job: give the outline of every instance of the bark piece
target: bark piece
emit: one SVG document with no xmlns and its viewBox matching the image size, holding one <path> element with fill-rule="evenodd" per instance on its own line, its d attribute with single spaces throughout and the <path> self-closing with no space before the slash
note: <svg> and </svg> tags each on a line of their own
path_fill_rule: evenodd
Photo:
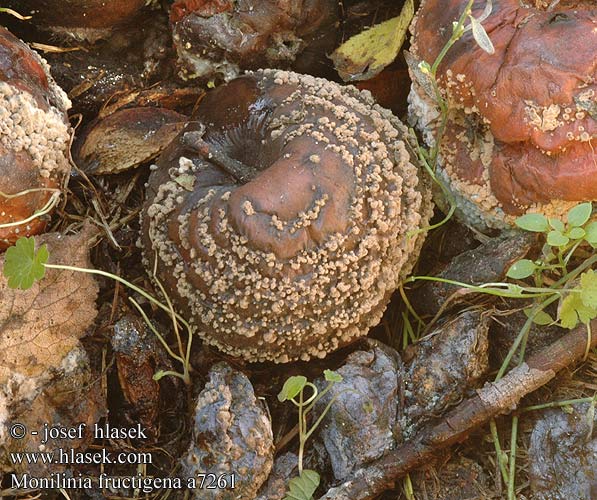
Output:
<svg viewBox="0 0 597 500">
<path fill-rule="evenodd" d="M 493 238 L 473 249 L 465 251 L 452 259 L 445 269 L 438 274 L 438 278 L 456 281 L 473 285 L 479 285 L 486 283 L 498 282 L 504 279 L 509 268 L 514 262 L 526 256 L 536 239 L 536 235 L 528 232 L 517 231 L 505 234 L 499 237 Z M 418 313 L 434 317 L 445 305 L 450 296 L 458 290 L 458 286 L 439 282 L 430 281 L 424 283 L 413 292 L 411 300 Z M 451 305 L 458 303 L 456 299 Z"/>
</svg>

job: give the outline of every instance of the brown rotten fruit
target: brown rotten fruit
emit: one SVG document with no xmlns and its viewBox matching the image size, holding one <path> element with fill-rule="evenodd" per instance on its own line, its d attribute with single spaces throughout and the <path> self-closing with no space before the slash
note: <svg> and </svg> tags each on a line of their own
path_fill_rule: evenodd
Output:
<svg viewBox="0 0 597 500">
<path fill-rule="evenodd" d="M 49 31 L 57 35 L 65 35 L 76 40 L 86 40 L 92 42 L 109 36 L 115 27 L 129 21 L 147 4 L 147 0 L 13 0 L 12 5 L 24 13 L 31 13 L 36 26 Z"/>
<path fill-rule="evenodd" d="M 305 71 L 307 67 L 312 71 L 318 68 L 317 60 L 326 60 L 325 53 L 332 50 L 335 39 L 335 26 L 337 19 L 337 6 L 335 0 L 261 0 L 257 2 L 250 0 L 176 0 L 171 8 L 170 17 L 173 29 L 173 38 L 182 68 L 181 76 L 190 78 L 220 75 L 228 80 L 237 76 L 241 69 L 256 69 L 260 67 L 282 67 L 295 63 L 294 68 Z M 308 60 L 315 55 L 316 61 Z"/>
<path fill-rule="evenodd" d="M 597 42 L 595 2 L 582 0 L 553 2 L 506 0 L 493 3 L 493 10 L 483 24 L 495 47 L 495 54 L 487 54 L 476 44 L 470 30 L 451 48 L 438 70 L 440 85 L 449 102 L 449 120 L 441 147 L 442 174 L 455 194 L 460 215 L 477 227 L 503 227 L 512 222 L 514 216 L 529 211 L 560 214 L 578 201 L 597 200 L 597 164 L 594 139 L 597 133 Z M 465 7 L 466 0 L 425 0 L 413 25 L 412 53 L 416 59 L 432 63 L 452 33 L 452 23 Z M 437 131 L 439 113 L 434 101 L 425 91 L 420 78 L 413 84 L 410 100 L 411 116 L 430 144 Z M 480 17 L 486 3 L 476 1 L 472 16 Z"/>
<path fill-rule="evenodd" d="M 26 219 L 45 206 L 60 189 L 69 173 L 68 147 L 70 135 L 66 111 L 70 106 L 70 101 L 49 75 L 48 66 L 35 52 L 5 29 L 0 27 L 0 249 L 6 248 L 21 236 L 27 236 L 41 232 L 47 222 L 42 216 L 24 224 L 7 226 Z"/>
<path fill-rule="evenodd" d="M 379 321 L 393 291 L 412 268 L 422 241 L 422 234 L 408 234 L 427 224 L 431 209 L 428 190 L 419 178 L 405 144 L 407 130 L 391 113 L 375 104 L 369 93 L 305 75 L 277 70 L 262 70 L 234 80 L 207 94 L 199 106 L 197 120 L 190 123 L 159 159 L 150 179 L 143 216 L 144 250 L 149 270 L 157 257 L 158 275 L 183 313 L 209 344 L 251 361 L 272 360 L 278 362 L 321 356 L 363 335 Z"/>
</svg>

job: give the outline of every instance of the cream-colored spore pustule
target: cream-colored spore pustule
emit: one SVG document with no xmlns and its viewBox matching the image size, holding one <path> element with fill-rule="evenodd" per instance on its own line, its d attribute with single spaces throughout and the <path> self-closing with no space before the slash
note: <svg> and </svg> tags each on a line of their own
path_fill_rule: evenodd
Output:
<svg viewBox="0 0 597 500">
<path fill-rule="evenodd" d="M 228 353 L 253 361 L 285 362 L 323 356 L 362 335 L 378 323 L 393 291 L 414 265 L 423 237 L 409 234 L 426 225 L 431 212 L 430 195 L 411 160 L 405 142 L 408 131 L 390 112 L 376 105 L 368 93 L 309 76 L 277 70 L 262 70 L 234 80 L 209 93 L 200 105 L 198 121 L 190 123 L 158 161 L 158 168 L 151 173 L 143 217 L 143 244 L 146 263 L 151 270 L 157 257 L 158 278 L 167 285 L 177 305 L 205 341 Z M 192 188 L 184 181 L 190 173 L 195 176 Z"/>
</svg>

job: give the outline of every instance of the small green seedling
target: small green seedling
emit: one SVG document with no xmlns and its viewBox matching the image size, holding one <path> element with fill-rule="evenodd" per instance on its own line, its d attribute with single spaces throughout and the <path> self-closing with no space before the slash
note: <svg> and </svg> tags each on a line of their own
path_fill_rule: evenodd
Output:
<svg viewBox="0 0 597 500">
<path fill-rule="evenodd" d="M 577 278 L 578 272 L 573 276 L 568 271 L 571 259 L 579 247 L 584 244 L 597 249 L 597 221 L 590 221 L 593 210 L 591 201 L 573 206 L 566 214 L 565 221 L 554 217 L 549 218 L 541 214 L 527 214 L 516 219 L 515 224 L 521 229 L 532 232 L 543 233 L 545 241 L 540 258 L 536 260 L 522 259 L 516 262 L 509 268 L 507 275 L 511 279 L 521 280 L 532 277 L 536 287 L 542 287 L 548 275 L 551 279 L 558 278 L 561 286 L 558 311 L 559 325 L 570 329 L 576 327 L 579 322 L 587 324 L 597 316 L 597 277 L 593 270 L 587 269 Z M 557 322 L 545 310 L 538 310 L 533 317 L 533 322 L 541 326 Z M 524 310 L 530 318 L 531 308 Z"/>
<path fill-rule="evenodd" d="M 54 269 L 98 275 L 115 280 L 141 295 L 158 307 L 163 310 L 171 317 L 176 338 L 178 342 L 179 354 L 174 353 L 163 337 L 153 325 L 143 310 L 132 297 L 128 298 L 140 313 L 151 330 L 158 338 L 170 356 L 183 365 L 183 372 L 165 371 L 159 371 L 154 375 L 154 379 L 158 380 L 164 376 L 171 375 L 180 378 L 188 385 L 190 384 L 190 355 L 193 335 L 192 330 L 187 321 L 175 312 L 172 304 L 164 288 L 159 281 L 154 270 L 154 278 L 166 300 L 166 305 L 147 292 L 119 276 L 100 270 L 53 264 L 47 263 L 50 255 L 46 244 L 36 250 L 34 237 L 22 237 L 17 240 L 15 245 L 6 250 L 3 273 L 7 280 L 8 287 L 14 289 L 27 290 L 31 288 L 35 282 L 44 278 L 46 269 Z M 184 326 L 188 334 L 188 343 L 184 350 L 179 330 L 180 325 Z"/>
<path fill-rule="evenodd" d="M 474 0 L 468 0 L 458 20 L 453 22 L 451 35 L 431 65 L 428 61 L 409 61 L 410 53 L 406 54 L 408 64 L 418 83 L 433 98 L 439 109 L 439 124 L 436 130 L 433 145 L 429 150 L 418 143 L 414 130 L 410 129 L 411 135 L 416 143 L 416 150 L 420 162 L 432 180 L 440 189 L 449 207 L 445 217 L 440 221 L 427 227 L 412 231 L 407 236 L 412 237 L 421 232 L 427 232 L 437 228 L 448 222 L 454 214 L 456 209 L 456 204 L 454 196 L 448 186 L 438 175 L 439 167 L 439 155 L 449 116 L 449 96 L 442 91 L 438 80 L 438 71 L 441 63 L 454 44 L 460 40 L 467 31 L 472 31 L 473 38 L 481 49 L 490 54 L 496 51 L 487 33 L 481 23 L 488 18 L 492 10 L 492 0 L 487 0 L 482 14 L 477 18 L 473 17 L 472 12 Z"/>
<path fill-rule="evenodd" d="M 320 393 L 317 387 L 304 376 L 293 376 L 288 378 L 278 396 L 279 402 L 291 401 L 298 409 L 299 443 L 298 464 L 299 476 L 289 481 L 289 491 L 283 500 L 311 500 L 320 482 L 320 477 L 317 472 L 303 469 L 303 460 L 305 443 L 318 427 L 338 396 L 333 397 L 313 425 L 308 429 L 307 418 L 309 413 L 320 399 L 329 392 L 335 383 L 343 381 L 341 375 L 333 371 L 325 369 L 324 374 L 325 380 L 329 383 Z M 312 393 L 306 400 L 304 392 L 307 387 Z"/>
</svg>

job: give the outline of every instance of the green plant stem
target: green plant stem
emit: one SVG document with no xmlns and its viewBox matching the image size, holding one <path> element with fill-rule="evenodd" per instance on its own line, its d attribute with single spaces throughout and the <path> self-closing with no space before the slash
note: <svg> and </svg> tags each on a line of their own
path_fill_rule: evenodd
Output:
<svg viewBox="0 0 597 500">
<path fill-rule="evenodd" d="M 572 256 L 577 249 L 583 241 L 584 240 L 580 239 L 573 245 L 571 249 L 569 249 L 564 250 L 569 252 L 568 253 L 565 257 L 563 262 L 567 265 Z"/>
<path fill-rule="evenodd" d="M 438 160 L 440 149 L 448 119 L 448 105 L 442 94 L 437 81 L 437 73 L 439 66 L 452 46 L 461 38 L 464 32 L 463 26 L 467 18 L 471 11 L 474 0 L 469 0 L 464 10 L 455 26 L 449 39 L 443 47 L 430 68 L 430 78 L 436 102 L 440 109 L 440 113 L 441 119 L 437 131 L 433 146 L 429 154 L 417 144 L 417 153 L 421 162 L 426 170 L 433 180 L 440 188 L 449 205 L 449 211 L 440 222 L 408 233 L 407 237 L 410 238 L 422 232 L 427 232 L 437 228 L 448 222 L 452 217 L 456 209 L 456 204 L 454 196 L 445 184 L 437 178 L 437 172 Z M 412 136 L 416 139 L 416 135 L 412 132 Z"/>
<path fill-rule="evenodd" d="M 0 224 L 0 229 L 3 229 L 20 226 L 28 223 L 51 212 L 58 202 L 60 197 L 60 192 L 54 192 L 46 203 L 40 210 L 36 211 L 30 216 L 25 219 L 9 223 Z"/>
<path fill-rule="evenodd" d="M 151 330 L 153 334 L 157 337 L 160 342 L 169 355 L 176 360 L 184 364 L 184 359 L 173 352 L 163 337 L 153 325 L 150 321 L 146 313 L 136 301 L 131 297 L 129 299 L 133 305 L 141 315 L 145 322 Z"/>
<path fill-rule="evenodd" d="M 586 324 L 587 336 L 587 342 L 585 352 L 583 357 L 583 361 L 585 361 L 589 355 L 592 338 L 591 322 L 589 320 Z"/>
<path fill-rule="evenodd" d="M 450 49 L 462 36 L 464 32 L 463 26 L 471 11 L 474 0 L 469 0 L 457 23 L 454 27 L 451 35 L 448 41 L 442 48 L 431 67 L 431 80 L 436 100 L 440 107 L 441 115 L 441 119 L 434 145 L 431 152 L 430 158 L 433 169 L 437 172 L 437 162 L 440 148 L 448 118 L 448 108 L 447 103 L 442 94 L 437 81 L 437 72 L 441 63 Z M 441 183 L 442 191 L 444 191 L 444 187 Z"/>
<path fill-rule="evenodd" d="M 298 465 L 299 477 L 303 471 L 303 460 L 304 448 L 306 440 L 305 436 L 306 432 L 306 417 L 303 411 L 303 390 L 301 390 L 299 394 L 299 444 L 298 461 Z"/>
<path fill-rule="evenodd" d="M 516 458 L 517 444 L 518 416 L 514 415 L 512 418 L 511 443 L 510 444 L 510 454 L 508 482 L 508 500 L 516 500 L 515 489 Z"/>
<path fill-rule="evenodd" d="M 576 404 L 585 403 L 591 403 L 597 400 L 597 395 L 590 397 L 573 399 L 560 401 L 556 401 L 548 403 L 538 405 L 534 405 L 530 406 L 520 409 L 520 412 L 523 413 L 540 410 L 552 408 L 562 407 L 569 406 Z"/>
<path fill-rule="evenodd" d="M 496 376 L 496 381 L 503 377 L 515 353 L 520 347 L 519 366 L 524 362 L 524 356 L 529 332 L 536 314 L 561 297 L 561 292 L 566 290 L 567 285 L 573 281 L 577 276 L 597 262 L 597 255 L 595 255 L 585 261 L 572 271 L 568 272 L 552 285 L 548 290 L 552 290 L 554 294 L 534 306 L 529 316 L 510 349 Z M 502 461 L 503 454 L 494 421 L 490 425 L 491 432 L 498 459 L 501 473 L 505 483 L 507 484 L 508 500 L 513 500 L 516 498 L 515 493 L 515 475 L 518 421 L 518 416 L 514 416 L 512 420 L 510 457 L 507 472 Z M 567 291 L 570 293 L 580 291 L 572 289 Z M 559 287 L 565 287 L 559 291 Z M 536 288 L 537 291 L 542 288 Z"/>
<path fill-rule="evenodd" d="M 407 499 L 408 500 L 416 500 L 412 483 L 410 476 L 411 475 L 407 473 L 405 476 L 403 486 L 405 495 Z"/>
<path fill-rule="evenodd" d="M 6 13 L 13 16 L 22 21 L 31 19 L 33 17 L 31 16 L 24 16 L 20 14 L 14 10 L 9 8 L 0 8 L 0 12 Z"/>
<path fill-rule="evenodd" d="M 154 273 L 154 279 L 158 286 L 162 294 L 165 299 L 169 310 L 168 314 L 169 314 L 171 318 L 175 318 L 175 312 L 171 301 L 166 291 L 161 282 L 157 277 L 156 273 Z M 177 341 L 180 353 L 183 354 L 184 350 L 182 345 L 182 341 L 179 330 L 178 326 L 178 322 L 174 319 L 172 323 L 174 331 Z"/>
<path fill-rule="evenodd" d="M 321 397 L 317 388 L 314 384 L 310 382 L 306 382 L 304 387 L 310 387 L 313 392 L 313 393 L 307 400 L 302 403 L 302 406 L 305 407 L 305 412 L 308 413 L 315 403 Z M 324 394 L 324 392 L 321 393 Z"/>
<path fill-rule="evenodd" d="M 170 313 L 170 309 L 141 288 L 116 275 L 100 270 L 57 264 L 49 264 L 47 263 L 43 266 L 50 269 L 56 269 L 97 275 L 109 278 L 119 282 L 134 291 L 138 293 L 155 305 L 167 313 Z M 186 327 L 190 328 L 189 323 L 177 313 L 175 313 L 177 319 Z"/>
<path fill-rule="evenodd" d="M 190 364 L 190 352 L 187 353 L 184 359 L 182 357 L 175 354 L 162 336 L 150 321 L 145 312 L 137 302 L 131 297 L 128 298 L 141 315 L 145 322 L 160 342 L 170 356 L 181 363 L 183 367 L 183 373 L 171 371 L 159 371 L 154 375 L 154 379 L 158 380 L 165 376 L 170 375 L 175 376 L 182 379 L 186 385 L 190 385 L 191 382 L 189 370 L 188 368 Z M 192 334 L 189 330 L 189 345 L 192 341 Z"/>
<path fill-rule="evenodd" d="M 524 324 L 504 360 L 496 376 L 495 381 L 501 379 L 505 373 L 516 351 L 521 343 L 527 336 L 533 323 L 534 316 L 540 311 L 559 298 L 558 296 L 552 296 L 541 303 L 536 305 L 529 314 L 529 316 Z"/>
<path fill-rule="evenodd" d="M 409 299 L 408 298 L 404 289 L 403 283 L 401 283 L 398 289 L 401 297 L 408 311 L 416 320 L 420 325 L 425 326 L 425 323 L 414 309 Z"/>
<path fill-rule="evenodd" d="M 337 394 L 336 394 L 328 403 L 316 421 L 312 426 L 310 430 L 306 433 L 305 437 L 305 441 L 310 437 L 320 424 L 321 423 L 334 402 L 336 401 L 342 392 Z"/>
<path fill-rule="evenodd" d="M 471 13 L 472 7 L 474 0 L 469 0 L 457 23 L 454 28 L 451 36 L 438 55 L 434 63 L 431 68 L 431 75 L 435 78 L 438 68 L 441 63 L 449 50 L 454 44 L 462 35 L 462 29 L 466 20 Z"/>
<path fill-rule="evenodd" d="M 488 283 L 481 285 L 473 285 L 444 278 L 429 276 L 412 276 L 403 281 L 404 284 L 417 281 L 433 281 L 453 285 L 462 288 L 473 290 L 477 292 L 492 295 L 509 298 L 537 298 L 559 294 L 561 291 L 557 289 L 549 288 L 523 287 L 509 283 L 498 282 L 494 283 Z"/>
<path fill-rule="evenodd" d="M 505 485 L 509 484 L 509 477 L 508 470 L 504 461 L 505 455 L 503 451 L 499 440 L 499 436 L 495 419 L 490 420 L 490 430 L 496 453 L 498 464 Z"/>
<path fill-rule="evenodd" d="M 24 190 L 13 194 L 9 194 L 2 191 L 0 191 L 0 197 L 10 200 L 30 194 L 38 192 L 49 192 L 56 193 L 60 194 L 61 190 L 57 188 L 32 188 L 30 189 Z"/>
<path fill-rule="evenodd" d="M 101 270 L 56 264 L 51 264 L 45 263 L 44 267 L 50 269 L 64 270 L 102 276 L 116 281 L 136 292 L 170 315 L 173 314 L 173 321 L 179 320 L 185 327 L 189 334 L 189 340 L 187 347 L 186 354 L 182 357 L 184 353 L 181 346 L 181 357 L 175 356 L 175 358 L 183 363 L 184 368 L 184 372 L 180 377 L 184 380 L 187 385 L 190 384 L 190 375 L 189 373 L 191 344 L 192 340 L 192 330 L 188 322 L 177 313 L 141 288 L 118 276 Z M 157 338 L 162 338 L 159 334 Z"/>
</svg>

